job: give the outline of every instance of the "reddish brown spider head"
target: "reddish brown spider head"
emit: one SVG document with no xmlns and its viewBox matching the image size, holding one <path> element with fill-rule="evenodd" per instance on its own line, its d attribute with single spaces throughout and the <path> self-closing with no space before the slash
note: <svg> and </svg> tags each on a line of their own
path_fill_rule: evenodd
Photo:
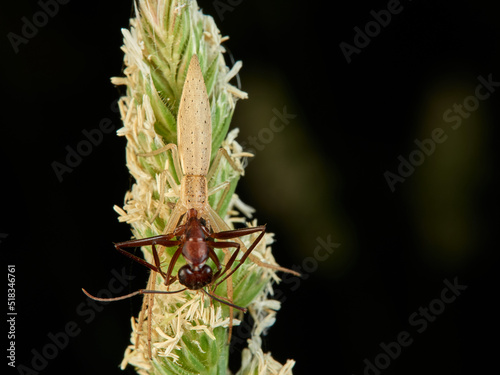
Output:
<svg viewBox="0 0 500 375">
<path fill-rule="evenodd" d="M 205 264 L 201 268 L 197 270 L 193 270 L 191 266 L 185 265 L 180 268 L 178 272 L 178 278 L 180 283 L 185 286 L 189 289 L 195 290 L 200 289 L 207 285 L 211 283 L 213 275 L 212 270 L 209 266 Z"/>
</svg>

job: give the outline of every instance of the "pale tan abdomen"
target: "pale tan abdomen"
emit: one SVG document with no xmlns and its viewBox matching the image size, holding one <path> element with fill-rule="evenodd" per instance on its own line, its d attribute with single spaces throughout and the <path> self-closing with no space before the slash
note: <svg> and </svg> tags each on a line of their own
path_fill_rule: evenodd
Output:
<svg viewBox="0 0 500 375">
<path fill-rule="evenodd" d="M 185 175 L 195 175 L 202 176 L 207 174 L 209 168 L 211 152 L 211 141 L 212 133 L 210 104 L 201 70 L 199 66 L 198 58 L 195 54 L 191 60 L 183 90 L 180 102 L 177 123 L 179 154 L 180 152 L 182 168 Z"/>
</svg>

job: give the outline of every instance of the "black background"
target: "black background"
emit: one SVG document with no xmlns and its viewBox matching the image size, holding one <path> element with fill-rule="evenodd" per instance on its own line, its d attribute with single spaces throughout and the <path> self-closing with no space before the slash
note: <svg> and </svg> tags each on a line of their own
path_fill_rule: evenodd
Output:
<svg viewBox="0 0 500 375">
<path fill-rule="evenodd" d="M 498 228 L 495 151 L 498 144 L 498 108 L 500 93 L 494 91 L 455 131 L 442 119 L 445 111 L 474 93 L 480 76 L 500 82 L 500 31 L 497 8 L 487 1 L 401 1 L 401 9 L 348 64 L 339 46 L 342 41 L 353 45 L 354 27 L 364 28 L 373 18 L 369 11 L 387 9 L 387 2 L 345 2 L 326 5 L 314 1 L 199 1 L 204 13 L 212 15 L 223 34 L 232 37 L 226 44 L 233 57 L 244 62 L 239 78 L 250 99 L 238 103 L 233 124 L 241 129 L 241 143 L 255 135 L 261 144 L 237 190 L 244 201 L 257 209 L 256 217 L 277 235 L 274 254 L 281 265 L 301 267 L 305 278 L 278 286 L 283 304 L 277 322 L 264 339 L 264 349 L 281 362 L 295 358 L 295 374 L 363 374 L 366 359 L 372 362 L 382 351 L 380 344 L 395 341 L 400 332 L 407 331 L 413 340 L 381 374 L 473 374 L 497 367 L 496 256 L 498 248 L 493 229 Z M 127 27 L 132 5 L 127 1 L 86 2 L 74 0 L 61 7 L 16 54 L 7 36 L 10 31 L 21 36 L 22 16 L 31 19 L 40 8 L 36 1 L 22 0 L 4 5 L 0 15 L 2 31 L 0 77 L 2 89 L 0 246 L 3 264 L 16 264 L 16 364 L 30 367 L 34 350 L 39 352 L 71 321 L 80 331 L 40 373 L 104 374 L 123 373 L 117 368 L 130 336 L 130 316 L 137 312 L 140 300 L 109 304 L 92 317 L 81 313 L 86 300 L 80 288 L 96 291 L 107 287 L 113 269 L 137 276 L 125 291 L 142 288 L 148 274 L 113 251 L 112 242 L 130 238 L 129 226 L 118 222 L 112 205 L 121 205 L 126 191 L 132 185 L 124 160 L 125 140 L 110 132 L 60 183 L 51 165 L 55 160 L 64 164 L 68 146 L 74 147 L 85 138 L 81 131 L 96 129 L 103 119 L 109 119 L 117 130 L 122 125 L 112 103 L 121 95 L 108 79 L 122 74 L 121 29 Z M 449 137 L 392 192 L 383 174 L 387 171 L 396 173 L 401 160 L 417 149 L 414 140 L 428 138 L 440 126 Z M 421 334 L 408 320 L 411 315 L 441 296 L 444 279 L 468 286 Z M 262 131 L 283 107 L 295 117 L 279 132 Z M 318 238 L 341 244 L 326 260 L 314 259 Z M 2 348 L 7 348 L 7 323 Z M 222 14 L 220 3 L 230 6 Z"/>
</svg>

